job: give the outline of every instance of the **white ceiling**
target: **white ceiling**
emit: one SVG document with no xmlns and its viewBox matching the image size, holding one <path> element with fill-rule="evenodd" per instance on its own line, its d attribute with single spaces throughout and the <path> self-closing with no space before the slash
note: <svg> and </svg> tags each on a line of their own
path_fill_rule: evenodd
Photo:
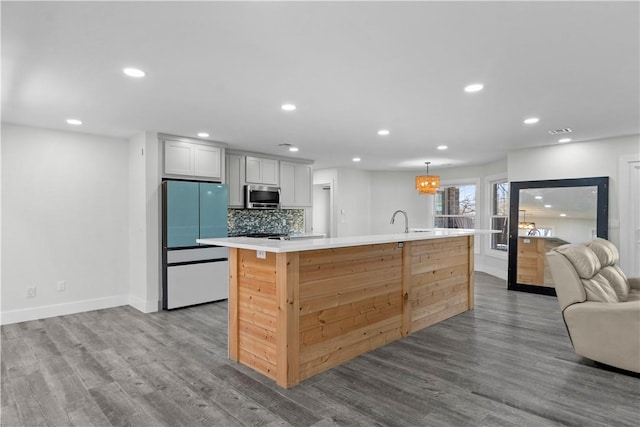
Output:
<svg viewBox="0 0 640 427">
<path fill-rule="evenodd" d="M 587 187 L 571 187 L 541 188 L 521 189 L 519 196 L 519 221 L 524 221 L 528 218 L 529 220 L 537 218 L 552 218 L 569 220 L 578 219 L 591 219 L 595 223 L 597 216 L 597 186 L 589 186 Z M 565 217 L 560 217 L 561 214 L 565 214 Z"/>
<path fill-rule="evenodd" d="M 58 129 L 70 129 L 64 120 L 72 116 L 85 122 L 77 131 L 126 138 L 146 130 L 189 136 L 206 129 L 211 139 L 227 143 L 234 148 L 289 156 L 288 152 L 277 144 L 288 143 L 301 147 L 295 156 L 316 160 L 316 167 L 352 166 L 351 157 L 360 156 L 359 168 L 374 170 L 423 169 L 427 160 L 435 171 L 441 166 L 481 164 L 502 158 L 511 150 L 558 143 L 548 130 L 569 127 L 575 131 L 569 136 L 578 141 L 639 133 L 640 17 L 638 2 L 237 2 L 49 2 L 39 3 L 2 1 L 2 121 Z M 135 65 L 149 74 L 139 81 L 123 76 L 121 68 Z M 482 81 L 486 89 L 474 94 L 464 93 L 463 86 Z M 296 112 L 284 113 L 279 106 L 287 101 L 298 105 Z M 541 118 L 537 125 L 523 125 L 522 120 L 533 115 Z M 390 136 L 377 136 L 378 129 L 390 129 Z M 450 147 L 444 153 L 435 148 L 442 143 Z"/>
</svg>

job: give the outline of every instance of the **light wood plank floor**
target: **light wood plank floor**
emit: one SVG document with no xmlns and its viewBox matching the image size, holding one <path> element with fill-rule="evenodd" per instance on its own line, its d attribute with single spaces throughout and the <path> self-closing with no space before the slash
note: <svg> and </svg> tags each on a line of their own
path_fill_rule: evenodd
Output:
<svg viewBox="0 0 640 427">
<path fill-rule="evenodd" d="M 397 341 L 317 376 L 292 389 L 284 390 L 260 375 L 227 359 L 227 302 L 144 315 L 129 306 L 2 326 L 2 381 L 2 426 L 182 426 L 338 426 L 536 426 L 559 425 L 592 426 L 640 426 L 640 378 L 583 359 L 572 351 L 555 298 L 506 291 L 504 281 L 478 272 L 476 276 L 476 309 Z"/>
</svg>

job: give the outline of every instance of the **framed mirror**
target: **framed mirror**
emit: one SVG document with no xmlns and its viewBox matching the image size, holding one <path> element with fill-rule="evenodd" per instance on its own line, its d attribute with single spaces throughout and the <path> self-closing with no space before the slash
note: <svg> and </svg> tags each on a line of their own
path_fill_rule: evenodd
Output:
<svg viewBox="0 0 640 427">
<path fill-rule="evenodd" d="M 608 197 L 609 177 L 594 177 L 588 178 L 511 182 L 510 187 L 509 241 L 508 260 L 508 289 L 556 296 L 555 289 L 546 262 L 545 254 L 554 247 L 569 243 L 582 243 L 598 237 L 608 239 Z"/>
</svg>

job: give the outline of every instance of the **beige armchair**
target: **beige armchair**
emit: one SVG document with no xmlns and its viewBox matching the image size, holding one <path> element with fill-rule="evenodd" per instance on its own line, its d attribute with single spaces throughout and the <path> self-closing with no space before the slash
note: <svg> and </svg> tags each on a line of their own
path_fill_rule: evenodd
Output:
<svg viewBox="0 0 640 427">
<path fill-rule="evenodd" d="M 570 244 L 557 247 L 550 251 L 546 255 L 562 313 L 572 344 L 576 353 L 595 361 L 634 372 L 640 373 L 640 278 L 627 279 L 624 274 L 616 264 L 619 258 L 618 248 L 607 240 L 599 238 L 584 244 Z"/>
</svg>

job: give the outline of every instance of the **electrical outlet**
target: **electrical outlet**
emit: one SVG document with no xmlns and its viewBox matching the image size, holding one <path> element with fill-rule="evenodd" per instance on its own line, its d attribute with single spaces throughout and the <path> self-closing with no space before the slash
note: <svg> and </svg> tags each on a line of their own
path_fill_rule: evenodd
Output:
<svg viewBox="0 0 640 427">
<path fill-rule="evenodd" d="M 30 287 L 28 288 L 27 289 L 27 296 L 28 298 L 32 298 L 36 297 L 36 287 Z"/>
<path fill-rule="evenodd" d="M 61 280 L 57 282 L 57 288 L 56 286 L 57 291 L 65 291 L 66 289 L 66 284 L 64 280 Z"/>
<path fill-rule="evenodd" d="M 256 253 L 258 259 L 266 259 L 266 251 L 262 250 L 257 250 Z"/>
</svg>

